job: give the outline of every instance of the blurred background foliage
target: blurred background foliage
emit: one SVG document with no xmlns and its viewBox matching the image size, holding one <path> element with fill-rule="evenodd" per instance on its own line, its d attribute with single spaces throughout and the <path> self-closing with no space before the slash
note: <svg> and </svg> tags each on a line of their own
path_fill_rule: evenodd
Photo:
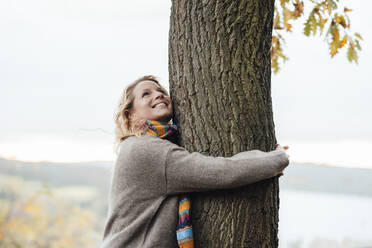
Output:
<svg viewBox="0 0 372 248">
<path fill-rule="evenodd" d="M 43 247 L 47 248 L 78 247 L 95 247 L 100 238 L 100 229 L 103 224 L 98 222 L 97 210 L 91 206 L 84 207 L 84 201 L 91 201 L 96 195 L 93 190 L 81 189 L 77 187 L 73 190 L 75 196 L 69 195 L 70 189 L 59 188 L 48 186 L 47 184 L 35 181 L 28 181 L 16 176 L 2 175 L 0 179 L 0 248 L 39 248 Z"/>
</svg>

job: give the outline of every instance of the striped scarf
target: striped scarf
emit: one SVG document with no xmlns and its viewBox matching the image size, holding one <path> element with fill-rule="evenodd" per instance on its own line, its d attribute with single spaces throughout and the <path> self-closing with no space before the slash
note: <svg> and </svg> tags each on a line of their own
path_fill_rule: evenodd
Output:
<svg viewBox="0 0 372 248">
<path fill-rule="evenodd" d="M 191 205 L 189 196 L 187 194 L 183 194 L 178 197 L 179 202 L 178 219 L 178 223 L 176 232 L 178 244 L 180 248 L 194 248 L 193 234 L 190 216 L 191 216 Z M 168 139 L 173 136 L 177 133 L 178 127 L 174 124 L 150 120 L 146 120 L 145 124 L 146 130 L 142 133 L 145 135 L 151 135 L 164 139 L 162 138 Z"/>
</svg>

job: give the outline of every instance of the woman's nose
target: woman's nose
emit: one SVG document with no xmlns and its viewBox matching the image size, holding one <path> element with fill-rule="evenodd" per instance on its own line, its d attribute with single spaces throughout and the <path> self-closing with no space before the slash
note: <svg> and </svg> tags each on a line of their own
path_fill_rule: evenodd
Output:
<svg viewBox="0 0 372 248">
<path fill-rule="evenodd" d="M 155 99 L 159 98 L 163 98 L 164 96 L 165 95 L 161 92 L 157 91 L 155 97 Z"/>
</svg>

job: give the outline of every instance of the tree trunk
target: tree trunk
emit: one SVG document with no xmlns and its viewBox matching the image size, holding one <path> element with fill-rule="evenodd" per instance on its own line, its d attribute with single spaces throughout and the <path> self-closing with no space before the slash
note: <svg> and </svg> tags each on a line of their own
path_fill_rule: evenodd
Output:
<svg viewBox="0 0 372 248">
<path fill-rule="evenodd" d="M 179 144 L 191 152 L 197 151 L 207 155 L 229 157 L 239 152 L 255 149 L 270 151 L 275 149 L 276 140 L 274 129 L 271 95 L 271 79 L 270 50 L 272 31 L 274 0 L 173 0 L 171 10 L 169 44 L 169 84 L 174 106 L 174 122 L 180 126 L 180 137 Z M 196 247 L 205 248 L 234 247 L 278 247 L 278 221 L 279 197 L 278 178 L 276 177 L 240 188 L 192 194 L 192 221 Z"/>
</svg>

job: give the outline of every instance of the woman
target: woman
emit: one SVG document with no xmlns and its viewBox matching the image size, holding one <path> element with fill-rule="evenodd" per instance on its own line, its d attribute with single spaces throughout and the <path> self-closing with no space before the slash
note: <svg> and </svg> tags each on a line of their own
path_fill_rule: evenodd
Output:
<svg viewBox="0 0 372 248">
<path fill-rule="evenodd" d="M 134 247 L 138 248 L 155 247 L 167 248 L 182 247 L 193 247 L 191 223 L 182 223 L 189 220 L 187 214 L 190 209 L 189 200 L 183 193 L 236 187 L 245 185 L 279 175 L 289 163 L 288 156 L 279 144 L 275 151 L 267 152 L 256 150 L 242 152 L 230 157 L 216 157 L 206 156 L 196 152 L 192 153 L 169 141 L 177 135 L 177 126 L 169 122 L 173 114 L 171 99 L 167 92 L 153 76 L 146 76 L 137 80 L 127 87 L 121 99 L 116 117 L 116 134 L 120 150 L 115 165 L 111 185 L 108 217 L 104 232 L 104 238 L 101 248 Z"/>
</svg>

